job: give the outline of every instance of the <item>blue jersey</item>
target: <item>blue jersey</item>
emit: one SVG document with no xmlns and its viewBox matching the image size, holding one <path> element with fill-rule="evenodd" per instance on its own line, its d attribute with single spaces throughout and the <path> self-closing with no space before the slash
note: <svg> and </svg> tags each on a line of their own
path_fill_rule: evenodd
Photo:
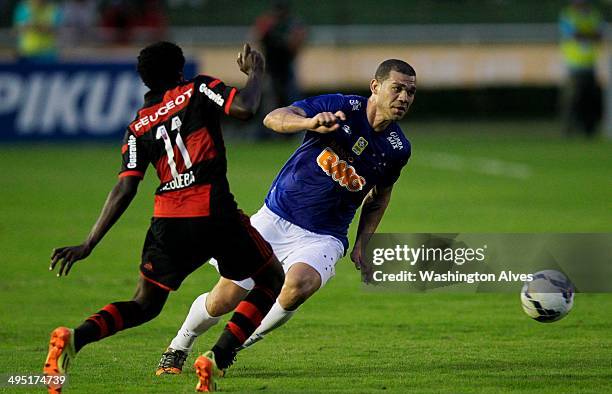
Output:
<svg viewBox="0 0 612 394">
<path fill-rule="evenodd" d="M 289 159 L 273 182 L 265 201 L 267 207 L 281 217 L 309 231 L 334 236 L 342 242 L 346 251 L 348 247 L 347 233 L 349 225 L 367 193 L 376 185 L 383 187 L 392 185 L 398 178 L 411 153 L 410 143 L 396 123 L 392 123 L 382 132 L 375 132 L 369 124 L 366 113 L 367 98 L 353 95 L 329 94 L 310 98 L 291 104 L 304 110 L 308 118 L 320 113 L 342 111 L 346 114 L 346 119 L 338 130 L 325 134 L 307 131 L 302 144 Z"/>
</svg>

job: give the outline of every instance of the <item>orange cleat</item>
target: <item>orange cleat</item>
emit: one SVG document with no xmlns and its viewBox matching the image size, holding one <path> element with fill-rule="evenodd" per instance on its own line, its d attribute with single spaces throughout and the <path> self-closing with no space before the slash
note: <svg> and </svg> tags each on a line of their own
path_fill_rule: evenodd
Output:
<svg viewBox="0 0 612 394">
<path fill-rule="evenodd" d="M 66 377 L 68 367 L 71 360 L 76 355 L 74 344 L 74 335 L 73 330 L 63 327 L 59 327 L 52 331 L 49 346 L 48 354 L 44 365 L 43 372 L 45 376 L 54 377 Z M 51 379 L 47 386 L 49 394 L 61 393 L 64 379 Z"/>
<path fill-rule="evenodd" d="M 194 365 L 199 381 L 196 387 L 196 391 L 201 392 L 213 392 L 217 390 L 215 378 L 222 376 L 220 371 L 217 367 L 214 354 L 211 350 L 196 358 Z"/>
</svg>

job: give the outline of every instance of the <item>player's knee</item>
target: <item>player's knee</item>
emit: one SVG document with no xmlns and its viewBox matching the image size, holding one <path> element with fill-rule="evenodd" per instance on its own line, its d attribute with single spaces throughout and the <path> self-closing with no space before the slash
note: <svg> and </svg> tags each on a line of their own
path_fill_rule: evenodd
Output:
<svg viewBox="0 0 612 394">
<path fill-rule="evenodd" d="M 284 285 L 282 289 L 280 298 L 283 305 L 289 308 L 295 308 L 305 301 L 319 289 L 321 284 L 321 277 L 313 268 L 312 271 L 302 271 L 299 275 L 291 274 L 287 275 Z"/>
<path fill-rule="evenodd" d="M 143 322 L 151 320 L 159 315 L 167 299 L 169 292 L 156 286 L 149 285 L 148 282 L 141 281 L 133 298 L 132 301 L 136 303 L 140 309 Z"/>
<path fill-rule="evenodd" d="M 139 305 L 142 315 L 143 323 L 151 320 L 158 316 L 161 312 L 163 308 L 164 303 L 151 300 L 136 299 L 135 302 Z"/>
<path fill-rule="evenodd" d="M 206 310 L 211 317 L 218 317 L 234 310 L 241 300 L 242 301 L 248 293 L 248 290 L 240 286 L 228 279 L 222 277 L 219 281 L 206 297 Z"/>
<path fill-rule="evenodd" d="M 213 317 L 218 317 L 230 312 L 237 306 L 238 302 L 236 302 L 232 299 L 224 299 L 216 297 L 214 298 L 209 296 L 209 299 L 207 299 L 206 308 L 209 315 Z"/>
</svg>

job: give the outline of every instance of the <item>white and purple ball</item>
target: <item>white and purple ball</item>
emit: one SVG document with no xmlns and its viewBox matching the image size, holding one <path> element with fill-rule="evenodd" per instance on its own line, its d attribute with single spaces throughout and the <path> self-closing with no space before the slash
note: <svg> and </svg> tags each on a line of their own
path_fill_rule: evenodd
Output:
<svg viewBox="0 0 612 394">
<path fill-rule="evenodd" d="M 534 273 L 531 281 L 525 283 L 521 291 L 521 301 L 523 309 L 527 315 L 539 322 L 549 323 L 560 320 L 568 314 L 573 307 L 574 297 L 574 286 L 565 275 L 558 271 L 554 270 L 545 270 Z"/>
</svg>

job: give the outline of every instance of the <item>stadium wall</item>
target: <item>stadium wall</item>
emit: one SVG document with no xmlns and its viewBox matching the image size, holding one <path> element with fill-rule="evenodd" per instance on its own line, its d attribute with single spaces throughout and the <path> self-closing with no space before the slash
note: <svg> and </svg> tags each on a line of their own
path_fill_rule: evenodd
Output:
<svg viewBox="0 0 612 394">
<path fill-rule="evenodd" d="M 447 118 L 460 119 L 518 117 L 556 117 L 559 89 L 565 77 L 557 47 L 555 43 L 504 44 L 471 44 L 456 44 L 319 45 L 306 47 L 298 61 L 298 75 L 305 95 L 337 91 L 368 94 L 368 83 L 377 64 L 386 58 L 397 57 L 405 59 L 414 65 L 418 74 L 419 95 L 413 110 L 413 118 Z M 15 63 L 5 63 L 0 70 L 0 120 L 3 127 L 0 140 L 29 139 L 81 139 L 120 138 L 125 124 L 129 122 L 135 110 L 141 103 L 144 89 L 135 72 L 134 63 L 139 46 L 116 48 L 81 47 L 64 49 L 63 57 L 68 62 L 36 71 Z M 244 75 L 234 66 L 239 44 L 223 46 L 185 45 L 186 56 L 194 60 L 190 74 L 202 71 L 239 86 L 245 81 Z M 602 56 L 599 66 L 601 80 L 605 83 L 610 65 L 610 56 Z M 128 79 L 132 85 L 129 105 L 113 106 L 118 101 L 127 99 L 121 92 Z M 91 89 L 93 100 L 86 97 L 86 89 Z M 44 80 L 47 85 L 37 85 L 37 80 Z"/>
<path fill-rule="evenodd" d="M 29 140 L 51 140 L 120 139 L 124 134 L 126 125 L 133 119 L 136 112 L 141 106 L 146 88 L 141 81 L 132 62 L 111 62 L 100 61 L 86 62 L 69 62 L 53 64 L 34 64 L 0 63 L 0 141 Z M 185 68 L 186 75 L 194 75 L 196 71 L 196 64 L 190 61 Z"/>
<path fill-rule="evenodd" d="M 562 84 L 564 72 L 557 44 L 538 44 L 440 45 L 364 45 L 342 46 L 319 46 L 306 48 L 299 59 L 297 66 L 301 86 L 307 91 L 335 88 L 359 88 L 367 85 L 377 65 L 383 60 L 389 58 L 401 58 L 412 64 L 417 71 L 419 88 L 432 89 L 474 88 L 498 86 L 548 86 Z M 200 47 L 190 49 L 199 60 L 200 66 L 208 73 L 221 76 L 229 83 L 241 83 L 244 79 L 239 69 L 227 66 L 234 63 L 238 47 Z M 600 77 L 603 81 L 607 80 L 607 56 L 602 56 L 599 63 Z"/>
</svg>

